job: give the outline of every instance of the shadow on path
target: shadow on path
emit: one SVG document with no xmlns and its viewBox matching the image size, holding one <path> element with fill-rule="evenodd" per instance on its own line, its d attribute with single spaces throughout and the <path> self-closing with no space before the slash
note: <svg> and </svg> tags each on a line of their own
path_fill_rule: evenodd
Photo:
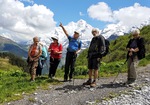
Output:
<svg viewBox="0 0 150 105">
<path fill-rule="evenodd" d="M 113 83 L 115 84 L 109 83 L 111 84 L 102 84 L 98 87 L 97 88 L 97 89 L 110 88 L 117 88 L 126 87 L 124 83 Z"/>
</svg>

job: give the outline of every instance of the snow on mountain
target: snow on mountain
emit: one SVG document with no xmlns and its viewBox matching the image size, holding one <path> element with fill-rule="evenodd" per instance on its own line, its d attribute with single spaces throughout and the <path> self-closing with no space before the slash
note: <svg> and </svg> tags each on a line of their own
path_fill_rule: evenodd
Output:
<svg viewBox="0 0 150 105">
<path fill-rule="evenodd" d="M 101 33 L 106 39 L 110 37 L 111 37 L 111 35 L 119 36 L 123 35 L 125 35 L 123 34 L 127 32 L 127 28 L 125 26 L 121 26 L 121 24 L 111 24 L 109 25 L 104 29 L 101 31 Z"/>
<path fill-rule="evenodd" d="M 79 21 L 75 22 L 70 22 L 68 25 L 64 26 L 68 33 L 68 34 L 72 36 L 73 35 L 75 30 L 77 30 L 81 32 L 80 41 L 81 39 L 83 43 L 82 48 L 83 49 L 87 48 L 88 47 L 93 36 L 92 37 L 91 31 L 93 27 L 90 25 L 85 21 L 81 19 Z M 149 19 L 145 21 L 139 26 L 135 26 L 131 27 L 131 28 L 126 26 L 122 26 L 121 23 L 113 24 L 106 25 L 108 26 L 102 30 L 98 29 L 102 35 L 106 38 L 111 39 L 112 35 L 113 36 L 117 37 L 125 34 L 131 32 L 129 31 L 133 28 L 142 28 L 142 27 L 150 24 L 150 17 Z M 68 45 L 68 40 L 63 31 L 61 28 L 62 27 L 55 27 L 55 29 L 54 30 L 49 32 L 49 33 L 37 35 L 40 37 L 41 42 L 46 43 L 44 44 L 48 47 L 51 42 L 52 42 L 51 37 L 51 36 L 56 35 L 59 37 L 59 42 L 63 44 L 64 50 Z M 32 40 L 33 36 L 28 36 L 24 38 L 20 39 L 19 35 L 13 35 L 7 34 L 7 35 L 2 34 L 1 36 L 6 37 L 10 39 L 19 43 L 28 45 L 32 43 Z"/>
<path fill-rule="evenodd" d="M 90 25 L 85 21 L 81 19 L 82 20 L 80 20 L 76 22 L 70 22 L 68 25 L 64 26 L 67 31 L 69 35 L 73 36 L 74 32 L 74 31 L 78 30 L 80 32 L 81 36 L 79 37 L 83 44 L 82 45 L 82 50 L 88 48 L 91 40 L 93 36 L 91 33 L 91 30 L 95 27 L 93 27 Z M 139 26 L 128 27 L 126 26 L 121 25 L 121 23 L 113 24 L 106 25 L 108 26 L 102 30 L 98 29 L 102 35 L 106 38 L 107 38 L 111 40 L 117 38 L 119 36 L 126 35 L 124 34 L 129 33 L 132 28 L 142 28 L 143 26 L 150 25 L 150 17 L 149 19 L 145 21 Z M 65 60 L 64 61 L 65 57 L 66 51 L 68 44 L 68 40 L 66 36 L 61 28 L 62 27 L 55 27 L 55 29 L 54 30 L 49 32 L 50 33 L 42 34 L 37 35 L 40 37 L 40 41 L 48 47 L 49 47 L 49 45 L 52 41 L 51 37 L 55 35 L 57 35 L 59 38 L 59 42 L 62 43 L 63 47 L 63 56 L 61 64 L 64 64 Z M 32 38 L 35 36 L 28 36 L 21 38 L 21 36 L 13 34 L 12 35 L 8 34 L 2 34 L 1 36 L 8 38 L 14 41 L 22 44 L 29 45 L 34 42 L 32 40 Z"/>
<path fill-rule="evenodd" d="M 74 32 L 74 31 L 78 30 L 80 32 L 80 36 L 79 39 L 82 40 L 82 49 L 84 49 L 88 47 L 91 40 L 93 36 L 91 33 L 91 31 L 93 28 L 92 26 L 86 23 L 86 21 L 85 21 L 81 19 L 81 21 L 80 19 L 77 23 L 73 22 L 70 22 L 68 25 L 64 26 L 66 30 L 70 36 L 73 36 Z M 59 39 L 59 42 L 63 44 L 63 48 L 66 49 L 68 45 L 68 40 L 61 27 L 56 27 L 55 30 L 50 32 L 49 35 L 48 35 L 45 37 L 41 37 L 41 39 L 40 40 L 46 44 L 48 47 L 49 45 L 50 44 L 52 40 L 51 39 L 52 36 L 57 35 Z M 28 43 L 30 43 L 29 41 Z"/>
<path fill-rule="evenodd" d="M 107 25 L 107 27 L 102 30 L 101 33 L 104 37 L 111 40 L 118 37 L 119 36 L 125 35 L 126 34 L 130 32 L 131 32 L 132 29 L 139 28 L 140 29 L 145 26 L 150 25 L 150 16 L 148 20 L 146 20 L 139 25 L 133 26 L 128 27 L 130 26 L 124 26 L 120 23 L 115 24 L 111 24 Z"/>
</svg>

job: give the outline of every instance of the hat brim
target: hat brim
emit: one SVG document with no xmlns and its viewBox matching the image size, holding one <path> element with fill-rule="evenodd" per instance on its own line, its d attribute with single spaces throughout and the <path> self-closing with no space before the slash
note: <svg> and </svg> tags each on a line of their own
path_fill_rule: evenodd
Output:
<svg viewBox="0 0 150 105">
<path fill-rule="evenodd" d="M 75 31 L 73 32 L 79 35 L 79 33 Z"/>
<path fill-rule="evenodd" d="M 54 40 L 59 40 L 53 37 L 50 37 Z"/>
</svg>

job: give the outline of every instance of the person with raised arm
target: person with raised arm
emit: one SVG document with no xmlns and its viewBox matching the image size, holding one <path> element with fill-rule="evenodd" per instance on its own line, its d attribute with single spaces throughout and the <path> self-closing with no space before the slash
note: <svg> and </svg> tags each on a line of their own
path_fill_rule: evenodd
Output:
<svg viewBox="0 0 150 105">
<path fill-rule="evenodd" d="M 64 81 L 65 82 L 67 82 L 68 80 L 68 75 L 69 77 L 69 81 L 71 81 L 72 81 L 73 75 L 75 68 L 75 64 L 77 56 L 78 53 L 80 52 L 82 43 L 79 39 L 80 34 L 79 31 L 74 31 L 74 35 L 72 36 L 69 35 L 66 30 L 62 24 L 61 22 L 59 26 L 63 29 L 63 30 L 69 41 L 69 43 L 67 49 L 66 57 L 65 66 Z"/>
</svg>

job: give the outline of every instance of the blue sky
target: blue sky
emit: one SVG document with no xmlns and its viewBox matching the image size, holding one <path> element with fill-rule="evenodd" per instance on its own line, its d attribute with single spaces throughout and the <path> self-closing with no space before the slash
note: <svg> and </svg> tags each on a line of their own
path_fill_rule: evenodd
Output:
<svg viewBox="0 0 150 105">
<path fill-rule="evenodd" d="M 107 4 L 111 9 L 112 10 L 118 10 L 125 7 L 133 6 L 135 4 L 133 3 L 138 3 L 142 6 L 150 7 L 150 0 L 102 0 L 104 1 L 100 0 L 34 0 L 33 2 L 36 4 L 40 5 L 44 5 L 45 6 L 49 9 L 54 13 L 54 19 L 57 23 L 57 27 L 60 21 L 61 22 L 65 25 L 66 25 L 70 22 L 73 21 L 75 22 L 81 19 L 85 20 L 94 27 L 101 28 L 105 28 L 106 24 L 110 24 L 110 22 L 108 22 L 100 21 L 96 19 L 92 19 L 92 18 L 88 16 L 87 10 L 91 5 L 95 5 L 99 2 L 103 2 L 107 3 Z M 83 15 L 82 17 L 80 14 L 81 12 Z M 32 5 L 30 4 L 28 3 L 28 5 Z"/>
<path fill-rule="evenodd" d="M 115 25 L 119 26 L 124 27 L 127 29 L 129 29 L 134 26 L 138 26 L 142 23 L 149 19 L 150 21 L 150 0 L 103 0 L 105 1 L 97 0 L 0 0 L 0 35 L 11 38 L 14 38 L 20 40 L 30 39 L 33 35 L 38 35 L 47 34 L 47 35 L 57 27 L 58 27 L 59 23 L 62 22 L 64 26 L 65 26 L 71 22 L 75 22 L 75 23 L 81 19 L 85 20 L 85 21 L 93 27 L 102 30 L 108 27 L 115 27 Z"/>
</svg>

